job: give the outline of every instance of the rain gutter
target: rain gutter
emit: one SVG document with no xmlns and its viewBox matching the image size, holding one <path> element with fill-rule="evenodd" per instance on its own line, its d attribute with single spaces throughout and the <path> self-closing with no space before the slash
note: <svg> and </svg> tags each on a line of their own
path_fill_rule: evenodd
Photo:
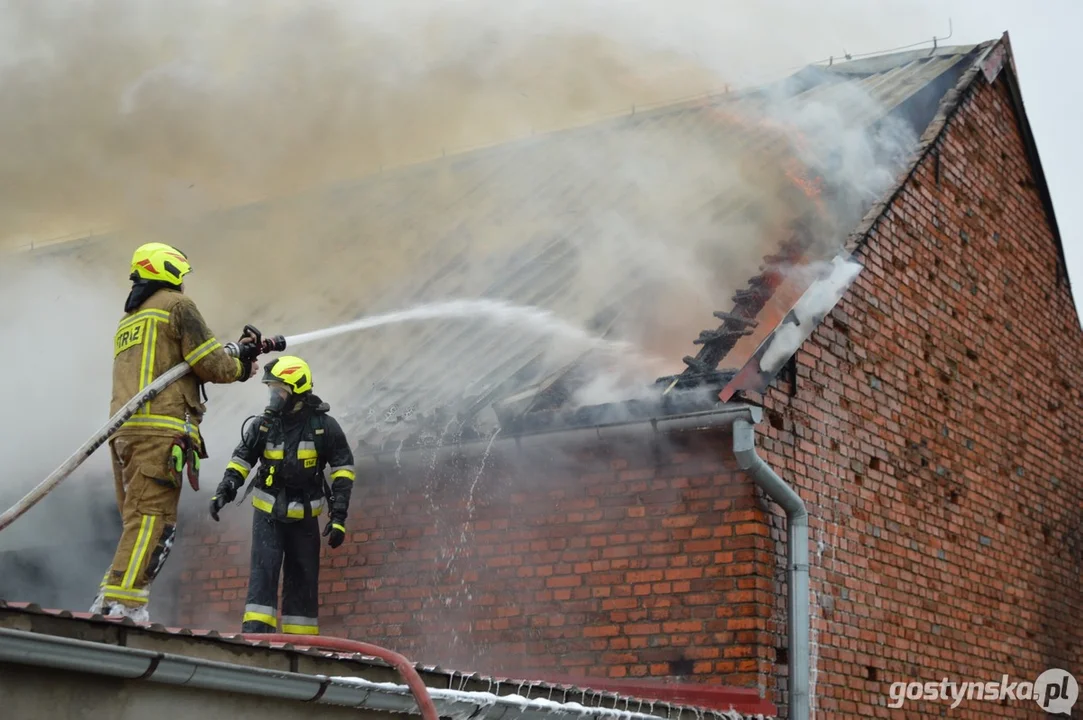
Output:
<svg viewBox="0 0 1083 720">
<path fill-rule="evenodd" d="M 0 662 L 172 685 L 286 700 L 350 707 L 362 710 L 419 714 L 419 704 L 408 685 L 377 683 L 354 677 L 333 677 L 263 669 L 172 654 L 71 639 L 0 627 Z M 662 720 L 659 716 L 604 707 L 592 707 L 484 693 L 469 693 L 432 689 L 430 704 L 441 717 L 469 717 L 473 720 L 497 720 L 506 716 L 518 716 L 527 710 L 538 716 L 555 715 L 630 720 Z"/>
<path fill-rule="evenodd" d="M 404 458 L 424 456 L 425 461 L 438 462 L 454 456 L 462 456 L 484 451 L 488 448 L 513 442 L 518 450 L 538 447 L 549 447 L 554 443 L 579 443 L 602 442 L 618 438 L 623 439 L 649 438 L 677 432 L 716 429 L 730 426 L 739 418 L 746 418 L 758 423 L 763 411 L 758 407 L 742 403 L 725 403 L 712 410 L 699 412 L 639 419 L 621 422 L 541 431 L 512 435 L 496 434 L 495 438 L 487 438 L 437 447 L 415 447 L 397 452 L 391 449 L 356 455 L 355 467 L 358 473 L 381 466 L 398 466 Z"/>
</svg>

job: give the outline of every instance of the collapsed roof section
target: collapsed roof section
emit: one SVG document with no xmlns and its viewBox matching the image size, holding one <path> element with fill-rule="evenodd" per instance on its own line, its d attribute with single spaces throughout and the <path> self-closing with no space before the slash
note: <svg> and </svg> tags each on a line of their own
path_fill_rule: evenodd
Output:
<svg viewBox="0 0 1083 720">
<path fill-rule="evenodd" d="M 808 244 L 794 248 L 801 264 L 827 260 L 818 272 L 780 273 L 769 267 L 752 281 L 744 295 L 739 293 L 730 312 L 717 314 L 726 321 L 714 334 L 720 336 L 725 350 L 715 354 L 723 358 L 725 382 L 717 398 L 726 403 L 746 392 L 762 393 L 838 301 L 861 268 L 846 261 L 859 250 L 916 169 L 919 163 L 940 144 L 950 120 L 974 88 L 1004 78 L 1040 198 L 1058 250 L 1058 281 L 1063 283 L 1071 295 L 1062 243 L 1050 195 L 1023 103 L 1007 32 L 1000 39 L 975 46 L 894 54 L 843 64 L 827 70 L 844 78 L 871 77 L 877 74 L 911 73 L 917 78 L 924 76 L 925 84 L 897 109 L 919 135 L 893 180 L 873 205 L 863 209 L 859 223 L 847 218 L 850 229 L 833 257 L 807 252 Z M 955 58 L 947 71 L 938 73 L 931 60 L 939 53 Z M 749 297 L 755 312 L 748 312 Z M 893 61 L 901 63 L 891 70 Z"/>
</svg>

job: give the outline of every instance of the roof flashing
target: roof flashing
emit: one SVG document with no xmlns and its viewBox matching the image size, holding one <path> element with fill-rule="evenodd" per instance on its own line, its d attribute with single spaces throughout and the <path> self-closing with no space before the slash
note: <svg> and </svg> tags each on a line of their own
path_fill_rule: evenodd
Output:
<svg viewBox="0 0 1083 720">
<path fill-rule="evenodd" d="M 964 56 L 974 50 L 978 45 L 967 45 L 942 46 L 898 52 L 891 52 L 867 57 L 828 64 L 818 63 L 811 66 L 833 74 L 848 76 L 866 76 L 881 73 L 914 62 L 920 62 L 943 57 Z"/>
</svg>

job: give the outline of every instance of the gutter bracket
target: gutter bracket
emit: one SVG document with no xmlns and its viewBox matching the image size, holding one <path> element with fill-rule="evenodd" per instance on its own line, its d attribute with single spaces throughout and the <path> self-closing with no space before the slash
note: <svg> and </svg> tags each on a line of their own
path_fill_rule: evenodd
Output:
<svg viewBox="0 0 1083 720">
<path fill-rule="evenodd" d="M 162 659 L 162 655 L 157 653 L 150 661 L 150 663 L 146 671 L 138 677 L 133 679 L 140 680 L 147 679 L 155 673 Z"/>
</svg>

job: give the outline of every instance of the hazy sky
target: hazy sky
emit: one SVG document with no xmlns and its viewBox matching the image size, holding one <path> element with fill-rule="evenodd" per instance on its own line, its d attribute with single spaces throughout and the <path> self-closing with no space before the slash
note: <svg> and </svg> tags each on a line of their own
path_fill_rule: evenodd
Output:
<svg viewBox="0 0 1083 720">
<path fill-rule="evenodd" d="M 943 29 L 932 28 L 939 35 L 946 34 L 947 16 L 951 16 L 954 33 L 948 43 L 974 43 L 997 37 L 1004 31 L 1009 32 L 1028 117 L 1034 133 L 1051 193 L 1063 242 L 1077 309 L 1083 315 L 1083 206 L 1079 195 L 1083 185 L 1078 169 L 1083 166 L 1083 140 L 1079 119 L 1083 114 L 1083 82 L 1071 69 L 1078 29 L 1083 26 L 1083 2 L 1074 0 L 941 0 L 939 11 L 944 17 Z M 899 39 L 904 42 L 909 39 L 900 33 Z"/>
<path fill-rule="evenodd" d="M 0 4 L 0 77 L 8 111 L 0 120 L 0 248 L 200 213 L 263 198 L 283 196 L 452 148 L 488 144 L 643 103 L 662 102 L 732 84 L 769 80 L 828 56 L 886 51 L 948 33 L 950 17 L 954 33 L 943 44 L 969 44 L 1011 35 L 1026 105 L 1052 192 L 1073 283 L 1083 285 L 1083 206 L 1074 196 L 1083 159 L 1077 128 L 1083 97 L 1068 58 L 1083 17 L 1083 0 L 578 0 L 232 0 L 12 0 Z"/>
</svg>

